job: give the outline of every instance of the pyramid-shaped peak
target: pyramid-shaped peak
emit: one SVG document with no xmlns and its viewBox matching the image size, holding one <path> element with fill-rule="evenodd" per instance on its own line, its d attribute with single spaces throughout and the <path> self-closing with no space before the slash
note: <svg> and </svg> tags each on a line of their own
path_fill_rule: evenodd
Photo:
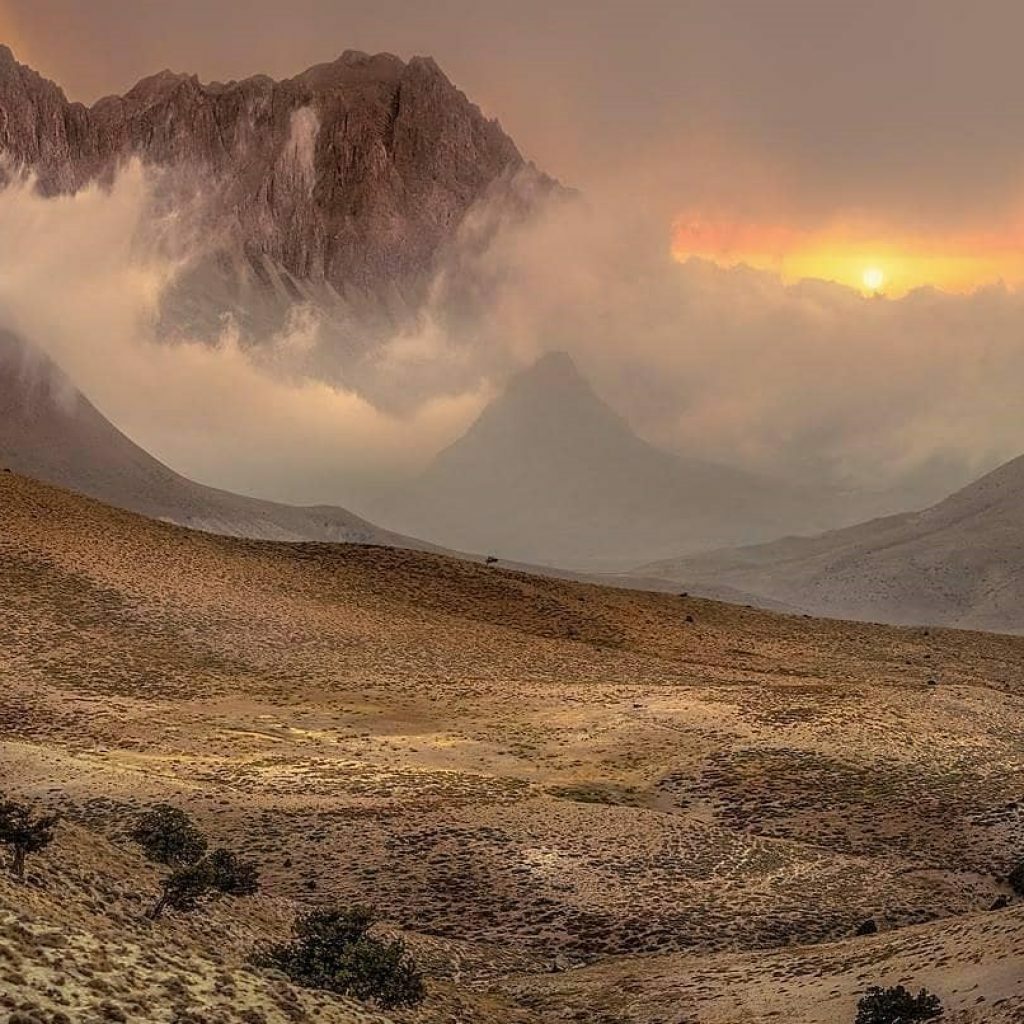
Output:
<svg viewBox="0 0 1024 1024">
<path fill-rule="evenodd" d="M 546 430 L 571 433 L 575 430 L 628 430 L 622 420 L 595 391 L 569 354 L 563 351 L 551 351 L 543 355 L 532 364 L 510 377 L 502 395 L 483 413 L 482 420 L 491 418 L 489 413 L 501 417 L 512 417 L 521 428 L 533 433 Z"/>
<path fill-rule="evenodd" d="M 532 364 L 515 375 L 510 382 L 509 389 L 548 387 L 571 387 L 589 391 L 590 387 L 569 354 L 561 350 L 546 352 Z"/>
<path fill-rule="evenodd" d="M 467 433 L 455 446 L 470 445 L 493 433 L 506 439 L 515 436 L 523 451 L 530 450 L 532 445 L 546 446 L 555 441 L 564 448 L 578 442 L 591 451 L 601 444 L 612 446 L 620 444 L 629 446 L 640 443 L 623 419 L 599 396 L 568 354 L 560 350 L 542 355 L 538 360 L 509 379 L 503 392 L 484 411 Z"/>
</svg>

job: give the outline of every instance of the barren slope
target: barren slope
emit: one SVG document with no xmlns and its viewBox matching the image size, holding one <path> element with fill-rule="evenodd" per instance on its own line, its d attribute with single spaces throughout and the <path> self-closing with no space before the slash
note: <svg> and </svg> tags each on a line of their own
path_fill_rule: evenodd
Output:
<svg viewBox="0 0 1024 1024">
<path fill-rule="evenodd" d="M 432 547 L 384 530 L 339 507 L 296 507 L 235 494 L 196 483 L 171 470 L 125 436 L 92 405 L 42 352 L 0 329 L 0 466 L 153 517 L 212 532 L 279 540 L 322 540 Z"/>
<path fill-rule="evenodd" d="M 1024 456 L 1007 463 L 933 507 L 920 512 L 893 516 L 808 538 L 792 537 L 767 544 L 648 564 L 640 572 L 697 585 L 707 583 L 732 586 L 756 596 L 800 607 L 813 613 L 896 623 L 925 623 L 1018 632 L 1024 628 Z"/>
<path fill-rule="evenodd" d="M 729 1000 L 747 1000 L 750 1021 L 771 1020 L 786 995 L 795 1020 L 819 1020 L 813 987 L 802 1004 L 793 991 L 812 943 L 830 943 L 813 962 L 847 1007 L 857 986 L 889 977 L 884 941 L 938 943 L 989 1000 L 1009 994 L 1003 963 L 1019 947 L 1016 910 L 982 913 L 1005 889 L 1002 878 L 1024 848 L 1019 778 L 1024 737 L 1024 642 L 1007 636 L 890 628 L 780 616 L 705 601 L 535 578 L 425 553 L 342 545 L 283 545 L 201 534 L 137 517 L 8 473 L 0 475 L 0 686 L 5 694 L 0 787 L 59 805 L 93 829 L 116 838 L 129 815 L 157 797 L 188 806 L 213 833 L 261 856 L 268 900 L 372 900 L 425 951 L 435 990 L 423 1014 L 440 1013 L 453 979 L 470 1000 L 512 1001 L 493 1020 L 720 1020 Z M 869 915 L 884 929 L 878 941 L 850 938 Z M 543 973 L 555 957 L 589 967 L 548 978 Z M 463 1010 L 464 1020 L 489 1020 L 486 1001 Z M 928 978 L 942 996 L 964 1006 L 939 977 Z M 924 968 L 909 953 L 903 962 L 912 982 Z M 901 926 L 932 921 L 921 933 Z"/>
</svg>

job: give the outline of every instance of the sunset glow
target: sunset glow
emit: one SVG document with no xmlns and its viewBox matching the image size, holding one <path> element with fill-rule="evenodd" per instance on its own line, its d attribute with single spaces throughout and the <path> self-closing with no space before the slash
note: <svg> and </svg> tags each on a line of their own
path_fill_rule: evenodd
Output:
<svg viewBox="0 0 1024 1024">
<path fill-rule="evenodd" d="M 916 288 L 930 286 L 947 292 L 966 293 L 998 282 L 1015 285 L 1024 283 L 1024 241 L 1018 229 L 1000 235 L 888 236 L 881 228 L 840 223 L 815 231 L 794 229 L 778 224 L 761 224 L 683 215 L 674 224 L 672 252 L 680 262 L 695 256 L 723 266 L 745 265 L 757 269 L 777 272 L 787 283 L 805 279 L 821 279 L 845 285 L 868 295 L 901 296 Z"/>
<path fill-rule="evenodd" d="M 863 284 L 866 289 L 872 292 L 877 292 L 881 290 L 885 282 L 885 276 L 883 271 L 877 267 L 868 267 L 863 271 L 862 280 Z"/>
</svg>

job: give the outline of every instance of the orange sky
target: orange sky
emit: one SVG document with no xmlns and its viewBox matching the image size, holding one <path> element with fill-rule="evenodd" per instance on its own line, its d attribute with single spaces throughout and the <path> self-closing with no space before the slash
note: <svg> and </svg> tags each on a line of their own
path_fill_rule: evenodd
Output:
<svg viewBox="0 0 1024 1024">
<path fill-rule="evenodd" d="M 1024 233 L 1013 224 L 998 231 L 935 235 L 914 235 L 852 220 L 838 220 L 818 229 L 798 229 L 779 223 L 751 223 L 723 217 L 709 217 L 691 213 L 678 216 L 673 227 L 673 255 L 681 261 L 696 256 L 726 267 L 741 264 L 778 273 L 787 281 L 814 278 L 837 282 L 868 294 L 879 293 L 895 298 L 919 287 L 930 286 L 952 293 L 967 293 L 993 283 L 1024 284 Z"/>
</svg>

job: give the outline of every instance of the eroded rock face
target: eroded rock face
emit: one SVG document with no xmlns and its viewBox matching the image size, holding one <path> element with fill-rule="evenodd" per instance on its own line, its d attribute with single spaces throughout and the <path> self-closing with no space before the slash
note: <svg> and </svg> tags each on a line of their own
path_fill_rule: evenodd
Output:
<svg viewBox="0 0 1024 1024">
<path fill-rule="evenodd" d="M 168 300 L 173 322 L 200 332 L 211 329 L 226 309 L 258 328 L 261 316 L 273 321 L 289 304 L 306 299 L 340 307 L 358 320 L 372 315 L 393 320 L 415 305 L 440 247 L 451 237 L 469 208 L 500 181 L 528 169 L 511 139 L 451 84 L 433 60 L 346 52 L 338 59 L 281 82 L 260 75 L 240 82 L 201 84 L 197 77 L 165 71 L 141 81 L 123 96 L 106 97 L 90 107 L 68 101 L 60 88 L 16 61 L 8 48 L 0 47 L 0 151 L 6 158 L 5 176 L 31 169 L 43 194 L 70 193 L 93 181 L 111 182 L 118 168 L 134 157 L 163 172 L 164 199 L 196 214 L 192 229 L 205 246 Z"/>
</svg>

